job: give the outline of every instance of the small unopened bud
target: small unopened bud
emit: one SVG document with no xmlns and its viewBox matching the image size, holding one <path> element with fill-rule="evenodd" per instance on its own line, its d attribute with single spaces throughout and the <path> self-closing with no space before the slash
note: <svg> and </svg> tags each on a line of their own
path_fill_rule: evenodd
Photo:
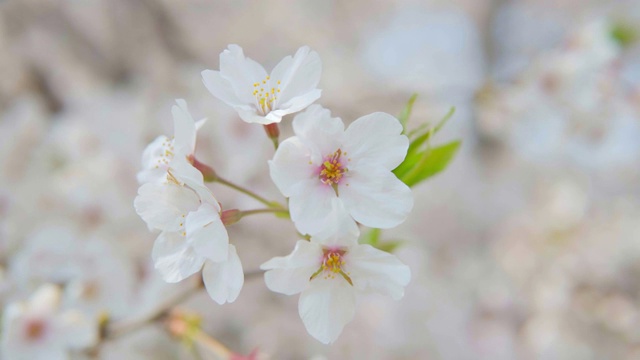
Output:
<svg viewBox="0 0 640 360">
<path fill-rule="evenodd" d="M 213 182 L 216 180 L 217 176 L 216 172 L 213 169 L 213 168 L 199 161 L 192 155 L 191 154 L 188 158 L 188 159 L 196 169 L 197 169 L 203 174 L 203 178 L 205 182 Z"/>
<path fill-rule="evenodd" d="M 264 125 L 264 128 L 267 135 L 273 142 L 275 147 L 277 148 L 278 146 L 278 140 L 280 133 L 279 128 L 277 123 L 271 123 L 273 124 Z"/>
<path fill-rule="evenodd" d="M 253 350 L 249 355 L 245 356 L 237 354 L 234 353 L 230 355 L 230 360 L 256 360 L 258 357 L 259 353 L 257 348 Z"/>
<path fill-rule="evenodd" d="M 236 209 L 230 209 L 232 210 L 227 210 L 223 211 L 221 215 L 221 219 L 224 225 L 227 226 L 235 223 L 239 221 L 242 217 L 242 213 L 240 210 Z"/>
<path fill-rule="evenodd" d="M 199 331 L 201 323 L 201 318 L 196 313 L 175 309 L 170 311 L 166 319 L 166 325 L 171 335 L 182 339 L 188 343 L 191 343 L 195 334 Z"/>
</svg>

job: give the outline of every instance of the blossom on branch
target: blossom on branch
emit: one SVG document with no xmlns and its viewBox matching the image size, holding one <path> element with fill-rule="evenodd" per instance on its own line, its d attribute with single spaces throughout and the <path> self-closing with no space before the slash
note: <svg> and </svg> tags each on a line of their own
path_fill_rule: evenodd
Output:
<svg viewBox="0 0 640 360">
<path fill-rule="evenodd" d="M 340 227 L 347 226 L 353 234 L 358 232 L 356 221 L 366 226 L 378 228 L 392 228 L 403 222 L 413 207 L 413 198 L 410 188 L 397 178 L 392 172 L 405 158 L 409 144 L 408 138 L 402 134 L 402 126 L 397 119 L 387 113 L 374 113 L 357 119 L 345 130 L 341 118 L 332 118 L 330 112 L 318 105 L 313 105 L 293 120 L 294 136 L 282 142 L 269 164 L 271 177 L 282 194 L 289 198 L 291 218 L 301 233 L 323 238 L 331 237 Z"/>
<path fill-rule="evenodd" d="M 152 255 L 154 265 L 165 281 L 172 283 L 178 282 L 202 270 L 204 283 L 210 296 L 220 304 L 235 301 L 244 283 L 244 277 L 242 267 L 234 246 L 229 244 L 228 234 L 221 218 L 221 206 L 204 183 L 203 174 L 192 165 L 197 126 L 186 110 L 186 105 L 178 101 L 179 107 L 173 107 L 176 134 L 170 153 L 170 158 L 163 169 L 164 173 L 157 180 L 143 184 L 139 189 L 134 205 L 137 213 L 147 224 L 150 229 L 156 229 L 161 231 L 154 244 Z"/>
<path fill-rule="evenodd" d="M 142 160 L 142 169 L 137 175 L 138 182 L 142 184 L 149 182 L 163 182 L 170 163 L 176 154 L 187 156 L 194 155 L 196 144 L 196 138 L 197 132 L 207 120 L 203 118 L 196 123 L 189 112 L 185 99 L 177 99 L 176 104 L 171 109 L 174 122 L 174 137 L 170 138 L 164 135 L 159 136 L 144 149 Z"/>
<path fill-rule="evenodd" d="M 299 314 L 308 332 L 319 341 L 326 344 L 334 342 L 340 334 L 344 326 L 354 318 L 357 295 L 371 291 L 388 295 L 397 300 L 404 296 L 404 288 L 410 281 L 410 269 L 393 255 L 370 246 L 358 244 L 355 237 L 347 235 L 333 238 L 331 242 L 319 241 L 314 238 L 309 241 L 298 240 L 292 253 L 285 257 L 276 257 L 261 265 L 261 269 L 266 270 L 265 283 L 270 290 L 287 295 L 301 294 L 299 301 Z"/>
<path fill-rule="evenodd" d="M 287 56 L 278 63 L 269 75 L 263 67 L 252 59 L 245 57 L 242 48 L 237 45 L 230 45 L 220 55 L 220 71 L 206 70 L 202 72 L 203 83 L 211 94 L 234 108 L 245 122 L 263 124 L 279 123 L 284 115 L 294 113 L 304 109 L 320 97 L 322 91 L 316 87 L 320 81 L 321 69 L 321 61 L 317 53 L 305 46 L 300 48 L 293 57 Z"/>
</svg>

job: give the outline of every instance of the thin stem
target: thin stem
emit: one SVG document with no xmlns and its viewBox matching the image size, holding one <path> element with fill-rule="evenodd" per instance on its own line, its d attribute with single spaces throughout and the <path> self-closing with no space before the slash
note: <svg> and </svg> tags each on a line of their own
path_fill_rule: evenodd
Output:
<svg viewBox="0 0 640 360">
<path fill-rule="evenodd" d="M 200 352 L 196 346 L 192 346 L 191 349 L 191 353 L 196 360 L 204 360 L 204 359 L 200 353 Z"/>
<path fill-rule="evenodd" d="M 264 213 L 277 213 L 289 215 L 289 210 L 281 208 L 266 208 L 264 209 L 258 209 L 241 211 L 241 212 L 242 217 L 249 215 L 259 214 Z"/>
<path fill-rule="evenodd" d="M 272 207 L 274 206 L 274 202 L 272 202 L 257 194 L 245 188 L 231 182 L 220 177 L 216 177 L 215 181 L 221 184 L 231 188 L 235 190 L 251 197 L 262 203 L 267 206 Z"/>
<path fill-rule="evenodd" d="M 181 293 L 176 295 L 155 308 L 154 310 L 138 318 L 125 321 L 122 321 L 110 324 L 105 330 L 104 340 L 114 339 L 141 328 L 148 324 L 166 317 L 173 308 L 183 302 L 203 288 L 203 283 L 199 281 L 194 283 L 192 287 L 190 287 Z M 262 270 L 245 271 L 245 279 L 257 278 L 264 273 Z"/>
<path fill-rule="evenodd" d="M 264 271 L 259 269 L 258 270 L 246 271 L 245 270 L 244 277 L 245 275 L 245 280 L 249 280 L 255 278 L 261 277 L 264 273 Z"/>
<path fill-rule="evenodd" d="M 198 330 L 193 336 L 193 340 L 219 357 L 223 359 L 230 359 L 233 354 L 234 353 L 221 343 L 201 330 Z"/>
<path fill-rule="evenodd" d="M 106 332 L 105 339 L 114 339 L 141 328 L 150 323 L 160 319 L 167 315 L 171 308 L 183 302 L 203 288 L 201 282 L 197 282 L 193 286 L 189 288 L 165 302 L 146 315 L 136 319 L 114 323 L 107 327 Z"/>
</svg>

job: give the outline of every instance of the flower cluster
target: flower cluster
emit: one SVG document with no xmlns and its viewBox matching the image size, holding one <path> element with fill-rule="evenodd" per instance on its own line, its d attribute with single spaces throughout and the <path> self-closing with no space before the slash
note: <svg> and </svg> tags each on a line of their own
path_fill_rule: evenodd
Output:
<svg viewBox="0 0 640 360">
<path fill-rule="evenodd" d="M 319 105 L 310 105 L 322 95 L 318 87 L 322 66 L 318 54 L 307 47 L 300 48 L 293 57 L 285 57 L 269 74 L 261 65 L 246 57 L 238 45 L 230 45 L 220 56 L 220 71 L 206 70 L 202 72 L 203 83 L 214 96 L 233 107 L 244 122 L 264 125 L 277 148 L 269 166 L 271 179 L 288 201 L 288 208 L 223 179 L 212 168 L 196 160 L 196 135 L 205 120 L 195 122 L 182 99 L 172 109 L 175 137 L 160 136 L 150 143 L 144 152 L 138 179 L 141 185 L 134 203 L 136 211 L 151 229 L 160 230 L 152 254 L 155 267 L 166 282 L 178 282 L 201 271 L 204 285 L 212 299 L 218 303 L 232 302 L 237 298 L 244 283 L 243 269 L 234 245 L 230 244 L 226 227 L 248 215 L 266 212 L 285 213 L 305 240 L 299 240 L 290 256 L 272 258 L 262 265 L 269 290 L 287 295 L 300 294 L 299 314 L 309 333 L 324 344 L 336 341 L 344 326 L 354 317 L 357 294 L 370 291 L 382 293 L 400 300 L 410 279 L 410 269 L 393 255 L 367 244 L 359 244 L 360 225 L 381 229 L 393 228 L 405 221 L 413 206 L 411 189 L 392 172 L 405 160 L 410 142 L 400 121 L 387 113 L 375 113 L 359 118 L 346 128 L 342 120 L 331 116 L 330 111 Z M 230 186 L 261 201 L 268 208 L 242 211 L 235 209 L 224 210 L 204 180 Z M 302 111 L 291 121 L 295 135 L 279 143 L 277 126 L 285 115 Z"/>
<path fill-rule="evenodd" d="M 204 283 L 211 297 L 220 304 L 235 301 L 244 282 L 242 267 L 234 246 L 229 244 L 228 234 L 221 218 L 221 207 L 211 192 L 204 184 L 203 175 L 188 161 L 194 159 L 195 141 L 198 126 L 189 113 L 184 100 L 177 100 L 178 105 L 172 108 L 175 136 L 171 140 L 163 136 L 158 138 L 148 146 L 143 155 L 144 170 L 138 175 L 140 179 L 152 178 L 141 186 L 134 203 L 137 212 L 150 228 L 162 231 L 154 244 L 152 256 L 156 267 L 166 282 L 178 282 L 202 269 Z"/>
</svg>

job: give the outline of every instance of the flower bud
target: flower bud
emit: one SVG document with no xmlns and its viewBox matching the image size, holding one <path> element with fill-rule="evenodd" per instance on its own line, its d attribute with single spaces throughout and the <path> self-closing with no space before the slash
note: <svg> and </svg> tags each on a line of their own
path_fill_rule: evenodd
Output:
<svg viewBox="0 0 640 360">
<path fill-rule="evenodd" d="M 217 176 L 216 172 L 213 169 L 213 168 L 199 161 L 192 155 L 191 154 L 188 158 L 189 162 L 191 162 L 194 167 L 200 171 L 203 175 L 204 181 L 207 182 L 212 182 L 216 180 Z"/>
<path fill-rule="evenodd" d="M 224 225 L 227 226 L 235 223 L 239 221 L 242 217 L 242 213 L 240 210 L 236 209 L 230 209 L 232 210 L 227 210 L 223 211 L 221 215 L 221 219 Z"/>
<path fill-rule="evenodd" d="M 277 148 L 278 140 L 280 133 L 279 128 L 277 123 L 271 123 L 273 124 L 264 125 L 264 128 L 267 135 L 273 142 L 275 147 Z"/>
</svg>

